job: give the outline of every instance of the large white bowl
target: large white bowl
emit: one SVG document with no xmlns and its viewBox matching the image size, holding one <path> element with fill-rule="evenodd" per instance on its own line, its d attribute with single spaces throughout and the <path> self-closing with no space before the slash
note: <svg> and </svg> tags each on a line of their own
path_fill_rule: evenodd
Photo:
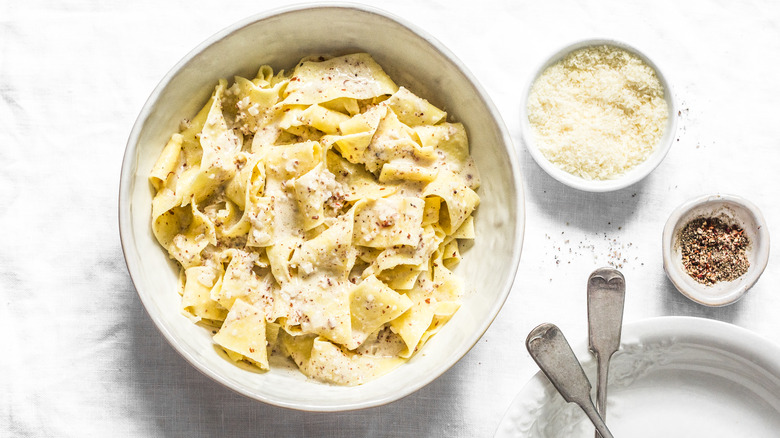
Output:
<svg viewBox="0 0 780 438">
<path fill-rule="evenodd" d="M 509 135 L 495 106 L 463 64 L 444 46 L 422 30 L 384 12 L 371 8 L 353 5 L 295 6 L 247 18 L 216 34 L 185 56 L 162 80 L 143 107 L 128 141 L 122 168 L 119 199 L 119 226 L 126 262 L 141 301 L 161 333 L 182 356 L 201 372 L 241 394 L 278 406 L 313 411 L 335 411 L 371 407 L 397 400 L 433 381 L 469 351 L 493 321 L 511 289 L 520 256 L 524 226 L 523 192 L 519 169 Z M 298 372 L 276 368 L 265 374 L 247 371 L 222 358 L 214 348 L 210 332 L 191 323 L 179 313 L 179 297 L 176 292 L 177 268 L 153 237 L 150 226 L 152 189 L 146 177 L 171 133 L 176 131 L 181 120 L 193 116 L 208 98 L 218 78 L 255 74 L 259 66 L 266 63 L 277 69 L 290 69 L 304 56 L 324 53 L 338 55 L 361 50 L 372 54 L 394 80 L 447 111 L 451 120 L 462 122 L 468 131 L 472 154 L 482 175 L 481 204 L 476 215 L 477 239 L 455 272 L 466 281 L 467 291 L 461 308 L 448 324 L 415 357 L 388 375 L 358 387 L 339 387 L 310 381 Z"/>
</svg>

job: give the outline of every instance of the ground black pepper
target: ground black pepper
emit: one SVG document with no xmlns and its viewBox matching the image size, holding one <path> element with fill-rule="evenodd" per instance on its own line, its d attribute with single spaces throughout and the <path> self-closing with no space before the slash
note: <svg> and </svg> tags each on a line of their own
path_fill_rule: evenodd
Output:
<svg viewBox="0 0 780 438">
<path fill-rule="evenodd" d="M 680 233 L 679 240 L 681 249 L 683 266 L 688 274 L 697 281 L 706 285 L 711 285 L 721 281 L 733 281 L 746 273 L 750 265 L 746 252 L 750 242 L 743 229 L 738 226 L 729 225 L 717 218 L 699 218 L 687 223 Z"/>
</svg>

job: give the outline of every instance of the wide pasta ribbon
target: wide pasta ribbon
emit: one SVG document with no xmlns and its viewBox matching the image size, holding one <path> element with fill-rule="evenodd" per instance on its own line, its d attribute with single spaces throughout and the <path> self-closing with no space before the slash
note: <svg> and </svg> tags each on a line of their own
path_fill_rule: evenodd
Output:
<svg viewBox="0 0 780 438">
<path fill-rule="evenodd" d="M 246 362 L 266 371 L 273 350 L 289 356 L 304 374 L 323 381 L 346 385 L 360 384 L 389 371 L 419 350 L 458 310 L 463 285 L 450 271 L 461 259 L 459 241 L 475 237 L 473 213 L 479 203 L 479 177 L 470 154 L 464 125 L 445 122 L 446 113 L 403 87 L 398 87 L 369 55 L 361 53 L 339 57 L 303 59 L 289 75 L 262 65 L 254 79 L 236 78 L 231 86 L 221 79 L 203 108 L 168 141 L 148 177 L 155 194 L 152 203 L 152 229 L 159 242 L 180 265 L 181 312 L 193 321 L 219 328 L 213 338 L 230 360 Z"/>
</svg>

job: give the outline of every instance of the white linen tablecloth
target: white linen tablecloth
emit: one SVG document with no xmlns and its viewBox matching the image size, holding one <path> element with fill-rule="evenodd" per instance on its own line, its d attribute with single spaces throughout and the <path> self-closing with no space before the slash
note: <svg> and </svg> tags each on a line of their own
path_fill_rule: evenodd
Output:
<svg viewBox="0 0 780 438">
<path fill-rule="evenodd" d="M 117 197 L 120 165 L 127 136 L 143 103 L 161 78 L 182 56 L 210 35 L 241 18 L 286 4 L 282 1 L 218 3 L 200 0 L 123 2 L 31 0 L 0 0 L 0 184 L 2 245 L 0 249 L 0 327 L 4 336 L 0 365 L 0 437 L 315 436 L 491 436 L 514 396 L 537 369 L 523 347 L 525 336 L 538 322 L 557 322 L 573 343 L 586 341 L 585 280 L 595 267 L 619 264 L 627 279 L 626 322 L 659 315 L 689 315 L 727 321 L 780 343 L 780 260 L 774 247 L 766 273 L 741 302 L 724 308 L 704 308 L 681 296 L 663 274 L 660 233 L 670 212 L 679 204 L 698 195 L 720 192 L 743 195 L 762 208 L 772 234 L 780 231 L 780 121 L 780 3 L 770 1 L 484 1 L 368 1 L 429 31 L 463 60 L 494 99 L 514 139 L 525 182 L 527 230 L 521 264 L 515 286 L 498 318 L 475 348 L 450 371 L 420 391 L 389 405 L 355 412 L 323 414 L 280 409 L 242 397 L 204 377 L 175 353 L 155 328 L 141 306 L 124 264 L 117 228 Z M 646 51 L 670 78 L 680 109 L 677 139 L 665 161 L 646 180 L 616 193 L 590 194 L 567 188 L 546 175 L 526 153 L 520 135 L 519 113 L 521 92 L 534 68 L 554 51 L 573 40 L 596 36 L 618 38 Z"/>
</svg>

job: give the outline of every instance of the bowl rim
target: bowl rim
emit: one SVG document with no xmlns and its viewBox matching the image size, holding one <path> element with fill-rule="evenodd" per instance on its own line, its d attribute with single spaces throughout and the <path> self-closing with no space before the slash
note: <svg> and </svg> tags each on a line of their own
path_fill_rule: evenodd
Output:
<svg viewBox="0 0 780 438">
<path fill-rule="evenodd" d="M 668 73 L 664 73 L 654 61 L 645 52 L 638 49 L 633 45 L 613 38 L 603 37 L 595 37 L 576 40 L 561 47 L 543 61 L 539 63 L 525 83 L 520 103 L 521 135 L 524 145 L 536 163 L 548 174 L 556 180 L 563 184 L 576 189 L 588 192 L 608 192 L 623 189 L 636 183 L 643 179 L 655 170 L 665 158 L 674 142 L 677 126 L 677 119 L 678 105 Z M 604 45 L 613 46 L 629 52 L 637 56 L 655 71 L 658 78 L 664 88 L 668 109 L 668 119 L 663 136 L 653 152 L 645 160 L 626 172 L 613 179 L 603 180 L 587 180 L 564 171 L 547 159 L 538 148 L 533 137 L 533 132 L 528 117 L 527 103 L 532 87 L 536 81 L 546 69 L 564 58 L 570 53 L 583 48 Z"/>
<path fill-rule="evenodd" d="M 333 412 L 354 410 L 380 406 L 403 398 L 431 383 L 462 359 L 477 344 L 499 313 L 512 289 L 519 265 L 524 240 L 525 222 L 525 194 L 516 149 L 502 117 L 489 95 L 462 61 L 444 45 L 427 32 L 405 19 L 378 8 L 362 4 L 347 2 L 329 3 L 303 3 L 271 9 L 246 17 L 231 24 L 210 36 L 185 55 L 164 75 L 145 102 L 130 132 L 126 146 L 121 167 L 118 202 L 118 222 L 121 246 L 126 266 L 135 290 L 145 310 L 157 329 L 176 352 L 201 373 L 224 386 L 246 397 L 279 407 L 314 412 Z M 507 278 L 503 280 L 500 293 L 488 313 L 454 359 L 440 362 L 432 372 L 425 375 L 414 384 L 394 393 L 379 397 L 371 397 L 364 400 L 324 406 L 309 402 L 288 402 L 277 400 L 235 384 L 207 366 L 178 342 L 177 338 L 164 323 L 164 315 L 156 311 L 149 298 L 137 285 L 140 268 L 136 263 L 138 252 L 135 246 L 130 202 L 137 172 L 137 147 L 140 136 L 156 102 L 164 90 L 185 67 L 205 50 L 232 34 L 238 32 L 255 23 L 293 13 L 297 13 L 315 9 L 349 10 L 378 16 L 394 22 L 410 31 L 440 54 L 468 80 L 482 103 L 489 112 L 506 149 L 512 177 L 510 183 L 514 186 L 517 218 L 513 230 L 518 239 L 513 246 Z"/>
<path fill-rule="evenodd" d="M 722 307 L 736 302 L 741 299 L 758 280 L 768 264 L 770 245 L 770 238 L 766 221 L 759 208 L 754 204 L 741 196 L 717 193 L 704 195 L 693 198 L 679 205 L 670 215 L 664 227 L 662 235 L 662 251 L 664 271 L 669 279 L 680 293 L 696 303 L 711 307 Z M 673 246 L 674 236 L 682 225 L 682 219 L 689 213 L 698 207 L 720 203 L 726 203 L 731 204 L 743 210 L 749 214 L 757 226 L 757 240 L 762 243 L 751 242 L 758 250 L 750 264 L 756 267 L 744 275 L 749 275 L 743 282 L 734 285 L 735 287 L 721 296 L 715 297 L 708 296 L 700 293 L 700 288 L 690 288 L 683 280 L 682 275 L 671 266 L 677 262 L 673 256 Z"/>
</svg>

